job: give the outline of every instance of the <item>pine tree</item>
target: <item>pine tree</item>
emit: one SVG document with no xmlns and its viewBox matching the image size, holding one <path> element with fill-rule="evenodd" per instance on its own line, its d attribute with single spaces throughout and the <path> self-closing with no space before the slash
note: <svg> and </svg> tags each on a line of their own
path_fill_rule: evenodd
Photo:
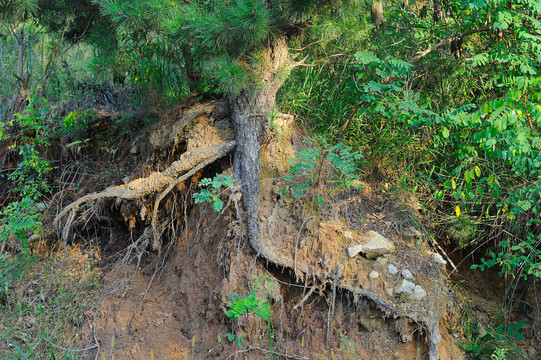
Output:
<svg viewBox="0 0 541 360">
<path fill-rule="evenodd" d="M 302 62 L 295 62 L 289 51 L 288 43 L 302 34 L 304 29 L 313 26 L 319 15 L 335 11 L 334 16 L 340 16 L 337 11 L 341 2 L 337 0 L 243 0 L 219 1 L 197 0 L 191 1 L 156 0 L 97 0 L 105 13 L 126 30 L 140 32 L 161 31 L 166 33 L 180 46 L 187 79 L 194 90 L 212 86 L 229 97 L 236 140 L 234 168 L 235 179 L 241 182 L 244 204 L 247 214 L 248 236 L 253 246 L 257 248 L 258 230 L 259 177 L 259 150 L 261 142 L 269 133 L 270 123 L 270 114 L 275 112 L 275 95 L 293 68 Z M 356 1 L 348 1 L 349 6 Z"/>
<path fill-rule="evenodd" d="M 17 71 L 16 75 L 19 88 L 20 96 L 24 97 L 28 89 L 31 74 L 25 70 L 25 56 L 29 52 L 26 48 L 28 44 L 28 40 L 31 36 L 32 26 L 37 24 L 42 25 L 52 32 L 63 33 L 63 38 L 72 42 L 81 40 L 86 35 L 90 34 L 93 26 L 99 22 L 104 23 L 105 18 L 100 18 L 99 7 L 88 0 L 74 0 L 69 2 L 58 0 L 0 0 L 0 37 L 13 36 L 18 52 Z"/>
</svg>

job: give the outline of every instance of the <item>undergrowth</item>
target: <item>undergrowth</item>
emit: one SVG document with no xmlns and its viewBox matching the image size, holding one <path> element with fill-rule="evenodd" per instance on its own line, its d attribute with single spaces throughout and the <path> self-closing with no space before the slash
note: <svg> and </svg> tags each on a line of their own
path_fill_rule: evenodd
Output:
<svg viewBox="0 0 541 360">
<path fill-rule="evenodd" d="M 69 250 L 64 262 L 55 260 L 25 262 L 25 271 L 16 278 L 12 278 L 7 286 L 2 289 L 2 311 L 0 311 L 0 357 L 7 359 L 73 359 L 80 358 L 97 345 L 82 347 L 88 344 L 83 333 L 94 299 L 94 291 L 97 285 L 97 274 L 93 270 L 93 260 L 78 247 L 74 247 Z M 58 252 L 58 257 L 63 258 L 63 252 Z"/>
</svg>

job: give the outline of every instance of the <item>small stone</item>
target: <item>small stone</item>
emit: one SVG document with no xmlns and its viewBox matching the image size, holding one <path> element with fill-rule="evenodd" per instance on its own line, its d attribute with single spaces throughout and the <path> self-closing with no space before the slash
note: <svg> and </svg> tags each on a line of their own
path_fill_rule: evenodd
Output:
<svg viewBox="0 0 541 360">
<path fill-rule="evenodd" d="M 378 278 L 380 275 L 379 273 L 375 271 L 371 271 L 369 275 L 369 278 L 373 280 Z"/>
<path fill-rule="evenodd" d="M 376 259 L 376 265 L 381 266 L 379 267 L 384 267 L 388 264 L 389 258 L 390 257 L 381 256 Z"/>
<path fill-rule="evenodd" d="M 479 337 L 482 338 L 486 335 L 487 335 L 487 331 L 483 325 L 484 324 L 478 323 L 478 327 Z"/>
<path fill-rule="evenodd" d="M 138 152 L 138 150 L 137 145 L 135 145 L 130 149 L 130 153 L 133 154 L 137 154 Z"/>
<path fill-rule="evenodd" d="M 403 240 L 408 242 L 413 241 L 417 242 L 421 239 L 422 235 L 421 232 L 411 225 L 409 228 L 403 230 L 401 234 L 403 239 Z"/>
<path fill-rule="evenodd" d="M 357 255 L 357 254 L 363 250 L 363 245 L 355 245 L 351 247 L 350 246 L 347 250 L 348 254 L 349 257 L 353 257 Z"/>
<path fill-rule="evenodd" d="M 412 295 L 411 293 L 410 299 L 417 301 L 421 300 L 425 297 L 427 296 L 427 292 L 419 285 L 416 285 L 413 290 Z"/>
<path fill-rule="evenodd" d="M 414 283 L 407 280 L 403 279 L 399 284 L 396 290 L 397 295 L 398 294 L 402 294 L 411 295 L 413 292 L 415 288 L 415 284 Z"/>
<path fill-rule="evenodd" d="M 437 253 L 433 253 L 434 260 L 437 264 L 442 265 L 446 265 L 447 263 L 447 261 L 443 259 L 441 255 Z"/>
<path fill-rule="evenodd" d="M 415 279 L 413 275 L 410 271 L 406 269 L 401 271 L 401 275 L 403 279 L 413 282 Z"/>
<path fill-rule="evenodd" d="M 367 259 L 374 259 L 382 255 L 392 253 L 395 248 L 393 242 L 378 233 L 373 231 L 370 231 L 364 236 L 370 240 L 361 246 L 361 252 L 365 255 Z"/>
<path fill-rule="evenodd" d="M 353 239 L 353 235 L 351 231 L 345 231 L 344 233 L 344 237 L 347 239 Z"/>
<path fill-rule="evenodd" d="M 398 271 L 395 265 L 391 264 L 389 264 L 388 267 L 388 271 L 390 275 L 395 275 L 399 272 Z"/>
</svg>

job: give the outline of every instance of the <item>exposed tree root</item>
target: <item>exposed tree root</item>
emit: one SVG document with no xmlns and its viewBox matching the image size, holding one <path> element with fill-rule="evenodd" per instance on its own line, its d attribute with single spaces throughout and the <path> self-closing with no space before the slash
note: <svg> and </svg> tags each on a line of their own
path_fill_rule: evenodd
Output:
<svg viewBox="0 0 541 360">
<path fill-rule="evenodd" d="M 91 201 L 106 198 L 113 198 L 126 200 L 131 199 L 136 199 L 162 190 L 167 187 L 157 198 L 154 209 L 152 224 L 154 232 L 154 245 L 159 247 L 159 239 L 156 241 L 156 219 L 159 203 L 177 184 L 185 180 L 208 165 L 230 152 L 235 146 L 235 142 L 231 141 L 226 143 L 207 148 L 196 150 L 182 155 L 180 160 L 173 163 L 169 168 L 162 172 L 156 172 L 145 178 L 135 180 L 125 185 L 115 186 L 110 187 L 101 192 L 86 195 L 75 201 L 62 210 L 54 219 L 53 224 L 55 227 L 59 226 L 59 222 L 68 214 L 67 218 L 62 227 L 62 238 L 65 243 L 67 241 L 72 223 L 80 206 Z"/>
</svg>

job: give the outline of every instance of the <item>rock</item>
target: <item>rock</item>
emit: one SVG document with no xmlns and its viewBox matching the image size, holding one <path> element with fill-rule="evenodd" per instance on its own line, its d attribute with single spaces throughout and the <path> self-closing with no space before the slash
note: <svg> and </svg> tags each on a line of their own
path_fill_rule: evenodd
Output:
<svg viewBox="0 0 541 360">
<path fill-rule="evenodd" d="M 398 271 L 395 265 L 391 264 L 389 264 L 388 267 L 388 271 L 390 275 L 395 275 L 399 272 Z"/>
<path fill-rule="evenodd" d="M 486 335 L 487 335 L 487 331 L 483 325 L 483 324 L 479 322 L 478 325 L 478 327 L 479 337 L 482 338 Z"/>
<path fill-rule="evenodd" d="M 363 250 L 363 245 L 355 245 L 347 249 L 348 255 L 349 257 L 353 257 L 357 255 L 357 254 Z"/>
<path fill-rule="evenodd" d="M 402 237 L 404 241 L 411 242 L 411 241 L 416 243 L 420 241 L 422 237 L 422 236 L 421 232 L 411 225 L 409 228 L 403 230 L 401 234 Z"/>
<path fill-rule="evenodd" d="M 447 261 L 443 259 L 441 255 L 437 253 L 433 253 L 433 257 L 435 262 L 440 265 L 446 265 L 447 263 Z"/>
<path fill-rule="evenodd" d="M 376 265 L 381 266 L 379 267 L 384 267 L 388 264 L 389 258 L 388 256 L 381 256 L 376 259 Z"/>
<path fill-rule="evenodd" d="M 369 278 L 373 280 L 373 279 L 377 279 L 380 275 L 379 273 L 375 271 L 371 271 L 369 275 L 368 276 Z"/>
<path fill-rule="evenodd" d="M 410 299 L 417 301 L 421 300 L 425 297 L 427 296 L 427 292 L 419 285 L 416 285 L 413 290 L 412 295 L 411 293 Z"/>
<path fill-rule="evenodd" d="M 410 271 L 406 269 L 401 271 L 401 275 L 403 279 L 413 282 L 415 279 L 413 275 Z"/>
<path fill-rule="evenodd" d="M 366 236 L 369 240 L 368 242 L 362 245 L 356 245 L 348 249 L 348 254 L 350 255 L 356 251 L 355 255 L 360 252 L 364 254 L 367 259 L 374 259 L 382 255 L 387 254 L 393 252 L 395 248 L 393 243 L 388 239 L 378 233 L 373 231 L 369 231 Z"/>
<path fill-rule="evenodd" d="M 396 290 L 397 295 L 398 294 L 402 294 L 411 295 L 413 292 L 415 288 L 415 284 L 414 283 L 407 280 L 403 279 L 399 284 Z"/>
<path fill-rule="evenodd" d="M 349 240 L 353 239 L 353 235 L 351 231 L 345 231 L 344 236 L 347 239 L 351 239 Z"/>
</svg>

